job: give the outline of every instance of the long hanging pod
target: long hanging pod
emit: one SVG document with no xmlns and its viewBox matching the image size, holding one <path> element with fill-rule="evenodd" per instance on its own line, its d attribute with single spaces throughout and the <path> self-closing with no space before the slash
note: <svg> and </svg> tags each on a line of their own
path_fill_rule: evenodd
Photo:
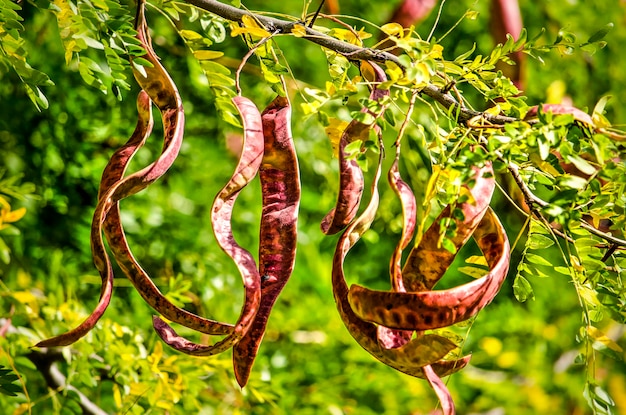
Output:
<svg viewBox="0 0 626 415">
<path fill-rule="evenodd" d="M 237 166 L 231 178 L 218 194 L 214 201 L 211 212 L 211 218 L 214 234 L 218 243 L 224 252 L 232 258 L 240 272 L 244 286 L 244 301 L 241 312 L 232 332 L 222 340 L 212 345 L 205 345 L 192 342 L 177 334 L 175 330 L 159 317 L 153 317 L 153 325 L 157 333 L 164 342 L 175 349 L 190 355 L 205 356 L 221 353 L 236 344 L 246 333 L 249 329 L 259 308 L 261 297 L 261 281 L 255 260 L 249 252 L 237 244 L 232 233 L 231 220 L 234 204 L 241 190 L 254 178 L 260 167 L 264 149 L 264 141 L 261 115 L 254 103 L 245 97 L 238 96 L 232 99 L 242 118 L 244 127 L 244 147 Z"/>
<path fill-rule="evenodd" d="M 229 334 L 234 328 L 230 325 L 203 318 L 176 306 L 163 295 L 134 257 L 126 239 L 117 205 L 107 216 L 104 225 L 104 230 L 112 252 L 119 266 L 136 288 L 145 301 L 155 310 L 171 320 L 208 334 Z M 153 68 L 145 68 L 145 74 L 135 68 L 134 74 L 140 84 L 146 87 L 161 87 L 162 91 L 156 91 L 152 94 L 159 103 L 164 123 L 165 139 L 161 156 L 148 169 L 143 169 L 144 172 L 164 172 L 170 167 L 179 151 L 183 136 L 182 123 L 183 119 L 182 104 L 176 86 L 169 76 L 152 49 L 144 10 L 145 2 L 139 2 L 136 25 L 140 41 L 147 52 L 146 59 L 153 64 Z M 132 192 L 120 195 L 120 189 L 112 188 L 107 192 L 113 200 L 133 194 L 139 188 L 136 183 L 146 179 L 139 176 L 132 175 L 122 181 L 115 187 L 135 189 Z M 121 184 L 125 182 L 131 183 L 127 187 Z"/>
<path fill-rule="evenodd" d="M 291 131 L 291 109 L 287 97 L 277 96 L 262 113 L 264 140 L 264 153 L 259 174 L 262 192 L 263 204 L 260 228 L 259 249 L 259 272 L 261 276 L 261 301 L 259 309 L 249 331 L 233 348 L 233 360 L 235 376 L 240 386 L 245 386 L 264 334 L 273 305 L 290 277 L 294 267 L 297 237 L 297 218 L 300 200 L 300 173 Z"/>
<path fill-rule="evenodd" d="M 111 172 L 118 172 L 121 178 L 128 162 L 145 141 L 150 134 L 153 126 L 150 97 L 142 90 L 137 99 L 138 118 L 135 130 L 125 145 L 118 150 L 112 157 L 104 172 L 98 197 L 99 201 L 92 223 L 91 236 L 91 244 L 94 263 L 100 273 L 103 284 L 99 303 L 89 317 L 81 324 L 71 331 L 37 343 L 36 347 L 44 347 L 65 346 L 73 343 L 82 337 L 93 328 L 108 306 L 112 293 L 114 277 L 110 261 L 105 249 L 101 230 L 102 222 L 101 217 L 106 208 L 105 203 L 101 202 L 102 193 L 104 188 L 109 188 L 120 179 L 107 172 L 107 168 Z"/>
</svg>

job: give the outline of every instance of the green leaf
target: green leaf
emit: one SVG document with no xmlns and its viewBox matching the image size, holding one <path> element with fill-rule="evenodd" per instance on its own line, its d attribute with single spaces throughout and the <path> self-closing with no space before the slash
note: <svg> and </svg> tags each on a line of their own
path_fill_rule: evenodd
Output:
<svg viewBox="0 0 626 415">
<path fill-rule="evenodd" d="M 525 256 L 525 260 L 529 262 L 530 263 L 537 265 L 541 265 L 551 267 L 554 265 L 543 257 L 535 254 L 529 253 L 528 252 Z"/>
<path fill-rule="evenodd" d="M 535 298 L 533 290 L 528 280 L 522 276 L 518 274 L 515 279 L 513 285 L 514 294 L 516 298 L 519 302 L 524 302 L 529 299 L 533 300 Z"/>
<path fill-rule="evenodd" d="M 599 41 L 605 38 L 608 33 L 613 29 L 614 25 L 613 23 L 608 23 L 602 28 L 590 36 L 588 40 L 587 39 L 587 43 L 594 43 Z"/>
<path fill-rule="evenodd" d="M 571 163 L 579 170 L 583 173 L 587 175 L 592 175 L 596 172 L 596 168 L 588 162 L 588 161 L 577 155 L 571 155 L 566 157 L 566 160 Z"/>
<path fill-rule="evenodd" d="M 530 249 L 534 250 L 543 249 L 549 248 L 550 246 L 554 245 L 554 241 L 550 238 L 546 236 L 539 234 L 531 234 L 526 245 Z"/>
<path fill-rule="evenodd" d="M 359 153 L 361 152 L 361 148 L 363 144 L 361 140 L 356 140 L 346 145 L 344 149 L 345 154 L 349 157 L 354 156 Z"/>
<path fill-rule="evenodd" d="M 0 365 L 0 393 L 10 396 L 17 396 L 17 394 L 23 390 L 21 386 L 13 383 L 20 378 L 9 369 L 5 369 L 4 366 Z"/>
</svg>

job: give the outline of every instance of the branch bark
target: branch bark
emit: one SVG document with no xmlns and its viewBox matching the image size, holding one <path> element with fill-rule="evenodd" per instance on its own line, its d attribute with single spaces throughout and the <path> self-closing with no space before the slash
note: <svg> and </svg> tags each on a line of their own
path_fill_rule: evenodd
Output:
<svg viewBox="0 0 626 415">
<path fill-rule="evenodd" d="M 308 27 L 301 21 L 289 21 L 254 13 L 225 4 L 215 0 L 186 0 L 187 3 L 233 22 L 242 22 L 243 16 L 251 16 L 270 32 L 277 32 L 288 35 L 297 24 L 303 26 L 307 33 L 302 38 L 334 51 L 353 61 L 363 60 L 381 62 L 391 61 L 401 67 L 405 67 L 396 55 L 377 49 L 360 47 L 337 39 Z M 515 118 L 488 114 L 469 109 L 462 105 L 450 94 L 443 91 L 435 85 L 429 84 L 423 88 L 420 92 L 436 101 L 452 114 L 456 115 L 458 121 L 464 123 L 475 117 L 482 117 L 489 123 L 499 125 L 517 121 Z"/>
<path fill-rule="evenodd" d="M 95 404 L 85 395 L 75 387 L 67 383 L 65 375 L 58 369 L 56 362 L 62 359 L 62 355 L 60 351 L 48 349 L 44 349 L 46 352 L 33 351 L 26 356 L 31 360 L 38 370 L 43 376 L 49 388 L 58 391 L 65 390 L 75 392 L 79 399 L 79 404 L 84 414 L 89 415 L 108 415 L 108 413 Z"/>
</svg>

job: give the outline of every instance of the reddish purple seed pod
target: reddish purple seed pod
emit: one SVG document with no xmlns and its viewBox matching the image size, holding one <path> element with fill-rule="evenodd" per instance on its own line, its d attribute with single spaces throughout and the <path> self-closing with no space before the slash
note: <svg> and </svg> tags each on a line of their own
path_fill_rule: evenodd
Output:
<svg viewBox="0 0 626 415">
<path fill-rule="evenodd" d="M 340 139 L 339 146 L 339 164 L 340 178 L 338 196 L 335 207 L 324 217 L 321 223 L 321 229 L 324 234 L 329 235 L 339 232 L 352 222 L 358 211 L 364 187 L 364 179 L 362 171 L 355 159 L 349 157 L 345 150 L 348 145 L 356 140 L 367 140 L 368 134 L 375 124 L 364 124 L 354 119 L 345 129 Z M 370 62 L 375 74 L 375 84 L 370 95 L 370 100 L 380 100 L 389 95 L 389 91 L 378 89 L 376 85 L 387 80 L 386 73 L 377 65 Z M 385 106 L 383 106 L 379 113 L 373 113 L 365 107 L 360 111 L 372 114 L 376 119 L 383 114 Z"/>
<path fill-rule="evenodd" d="M 256 175 L 260 167 L 264 151 L 262 122 L 260 113 L 254 103 L 245 97 L 238 96 L 232 99 L 242 118 L 244 126 L 244 145 L 239 161 L 231 178 L 216 196 L 211 211 L 211 220 L 215 237 L 222 250 L 235 262 L 242 278 L 244 289 L 244 301 L 241 312 L 232 332 L 222 340 L 212 345 L 203 345 L 192 342 L 180 336 L 166 323 L 158 317 L 153 317 L 153 327 L 164 342 L 175 349 L 187 354 L 199 356 L 215 355 L 224 351 L 236 344 L 248 331 L 259 308 L 261 297 L 261 278 L 252 255 L 235 241 L 232 231 L 231 222 L 233 207 L 239 193 Z"/>
<path fill-rule="evenodd" d="M 262 340 L 273 305 L 292 273 L 295 261 L 297 234 L 297 219 L 301 193 L 299 168 L 291 131 L 291 109 L 288 99 L 278 96 L 262 113 L 264 140 L 264 154 L 259 173 L 263 199 L 259 243 L 259 269 L 262 287 L 260 307 L 249 331 L 233 348 L 233 362 L 236 378 L 240 386 L 245 386 Z"/>
</svg>

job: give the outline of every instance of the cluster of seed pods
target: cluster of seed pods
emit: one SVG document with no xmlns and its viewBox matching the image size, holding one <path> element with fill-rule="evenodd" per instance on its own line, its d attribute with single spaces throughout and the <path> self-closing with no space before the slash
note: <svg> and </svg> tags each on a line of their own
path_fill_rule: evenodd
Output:
<svg viewBox="0 0 626 415">
<path fill-rule="evenodd" d="M 374 357 L 385 364 L 409 375 L 427 379 L 440 399 L 444 414 L 455 414 L 455 409 L 451 397 L 441 378 L 462 369 L 469 361 L 471 356 L 448 357 L 458 346 L 447 338 L 430 332 L 471 318 L 492 301 L 504 281 L 508 270 L 510 249 L 505 231 L 489 206 L 495 183 L 490 165 L 474 169 L 473 187 L 468 188 L 472 198 L 456 207 L 464 214 L 452 216 L 452 207 L 447 207 L 421 237 L 420 242 L 409 253 L 402 268 L 402 253 L 412 239 L 416 223 L 416 200 L 410 187 L 402 180 L 399 171 L 400 146 L 397 142 L 395 159 L 388 173 L 389 184 L 401 202 L 403 217 L 403 231 L 390 262 L 391 291 L 374 291 L 358 285 L 348 287 L 344 275 L 344 261 L 349 251 L 371 225 L 379 205 L 378 182 L 381 175 L 382 151 L 371 187 L 371 200 L 359 216 L 352 214 L 358 210 L 360 195 L 348 194 L 356 189 L 362 191 L 362 174 L 345 167 L 345 155 L 340 154 L 341 182 L 337 206 L 332 213 L 347 212 L 344 223 L 349 223 L 338 241 L 333 260 L 332 278 L 334 295 L 342 320 L 355 340 Z M 457 231 L 452 241 L 457 251 L 473 236 L 491 268 L 487 275 L 458 287 L 436 291 L 432 290 L 457 255 L 440 246 L 440 224 L 444 218 L 455 220 Z M 358 131 L 352 123 L 341 138 L 340 151 L 345 147 L 344 142 L 350 143 L 352 131 Z M 369 99 L 380 99 L 387 93 L 374 88 Z M 384 72 L 375 65 L 378 83 L 386 80 Z M 361 124 L 360 129 L 374 127 Z"/>
<path fill-rule="evenodd" d="M 147 303 L 166 319 L 205 334 L 226 336 L 214 345 L 195 344 L 180 336 L 160 317 L 154 317 L 153 324 L 157 333 L 167 344 L 184 353 L 203 356 L 216 354 L 233 347 L 236 379 L 242 387 L 246 384 L 273 305 L 292 272 L 295 259 L 297 218 L 300 198 L 299 169 L 290 128 L 291 109 L 287 99 L 279 96 L 261 113 L 251 100 L 237 95 L 232 101 L 242 117 L 244 128 L 244 145 L 238 164 L 231 178 L 216 196 L 211 211 L 211 219 L 215 237 L 222 250 L 236 263 L 243 281 L 245 297 L 241 313 L 235 324 L 213 321 L 177 307 L 164 296 L 134 256 L 126 239 L 120 216 L 119 201 L 141 191 L 165 174 L 176 158 L 183 140 L 184 120 L 183 106 L 176 86 L 152 49 L 144 12 L 145 1 L 139 1 L 136 21 L 138 38 L 147 52 L 143 57 L 152 65 L 133 70 L 136 80 L 142 89 L 137 99 L 138 117 L 136 128 L 128 142 L 113 154 L 103 173 L 91 230 L 91 245 L 94 262 L 102 278 L 102 287 L 99 302 L 87 319 L 73 330 L 39 342 L 38 347 L 66 346 L 75 342 L 91 330 L 106 310 L 112 295 L 114 278 L 112 264 L 104 245 L 103 232 L 116 262 Z M 251 253 L 237 244 L 232 233 L 231 218 L 237 195 L 258 173 L 262 190 L 262 210 L 258 267 Z M 126 169 L 132 158 L 145 143 L 153 128 L 152 103 L 161 111 L 164 134 L 161 154 L 152 164 L 125 177 Z"/>
<path fill-rule="evenodd" d="M 184 118 L 182 102 L 176 86 L 152 49 L 142 1 L 138 2 L 136 28 L 150 66 L 135 66 L 134 75 L 142 90 L 137 99 L 138 118 L 135 130 L 127 143 L 113 154 L 103 173 L 91 230 L 91 247 L 95 265 L 101 275 L 102 287 L 99 302 L 87 319 L 74 329 L 38 343 L 39 347 L 65 346 L 77 341 L 93 328 L 108 306 L 112 295 L 114 278 L 111 260 L 105 248 L 104 237 L 108 242 L 113 258 L 147 303 L 164 318 L 154 316 L 153 326 L 163 341 L 176 350 L 195 356 L 210 356 L 232 348 L 235 378 L 241 386 L 246 385 L 273 306 L 292 273 L 295 260 L 300 189 L 299 168 L 290 128 L 291 110 L 288 100 L 280 95 L 261 113 L 251 100 L 238 95 L 232 100 L 243 121 L 244 132 L 242 153 L 231 178 L 215 197 L 211 211 L 213 232 L 220 247 L 236 263 L 243 282 L 245 299 L 238 320 L 233 324 L 208 319 L 178 307 L 164 296 L 134 256 L 126 239 L 120 216 L 119 201 L 141 191 L 165 174 L 176 158 L 183 140 Z M 401 202 L 403 217 L 403 231 L 390 262 L 391 291 L 375 291 L 356 285 L 347 287 L 343 267 L 346 256 L 374 220 L 379 204 L 378 188 L 384 152 L 380 151 L 368 205 L 357 217 L 364 188 L 364 176 L 357 162 L 346 154 L 346 146 L 367 136 L 372 129 L 380 135 L 375 122 L 368 124 L 355 120 L 344 129 L 339 146 L 340 184 L 336 206 L 322 221 L 321 228 L 326 235 L 341 232 L 333 259 L 332 278 L 334 296 L 342 319 L 351 334 L 360 345 L 381 362 L 409 375 L 427 379 L 439 397 L 445 414 L 455 413 L 451 397 L 440 378 L 455 372 L 467 365 L 471 356 L 448 357 L 458 346 L 445 337 L 429 332 L 470 318 L 493 300 L 508 271 L 509 247 L 505 232 L 489 205 L 495 185 L 490 165 L 475 169 L 470 201 L 459 204 L 463 220 L 446 208 L 410 252 L 402 267 L 402 254 L 413 238 L 416 225 L 416 201 L 411 189 L 399 174 L 400 146 L 397 142 L 395 159 L 388 173 L 389 184 Z M 467 284 L 446 290 L 432 291 L 456 256 L 440 246 L 440 223 L 445 217 L 456 221 L 457 231 L 452 241 L 457 250 L 473 236 L 489 264 L 488 274 Z M 240 192 L 253 180 L 258 172 L 262 191 L 262 210 L 259 237 L 258 267 L 253 255 L 237 243 L 232 232 L 231 221 L 234 204 Z M 153 128 L 152 104 L 160 110 L 164 130 L 162 152 L 154 162 L 134 173 L 126 175 L 127 165 L 149 137 Z M 384 70 L 368 62 L 375 76 L 370 99 L 381 103 L 377 113 L 364 108 L 375 119 L 383 115 L 389 91 L 375 87 L 386 80 Z M 168 321 L 205 334 L 223 336 L 219 341 L 209 345 L 195 343 L 177 334 Z"/>
</svg>

